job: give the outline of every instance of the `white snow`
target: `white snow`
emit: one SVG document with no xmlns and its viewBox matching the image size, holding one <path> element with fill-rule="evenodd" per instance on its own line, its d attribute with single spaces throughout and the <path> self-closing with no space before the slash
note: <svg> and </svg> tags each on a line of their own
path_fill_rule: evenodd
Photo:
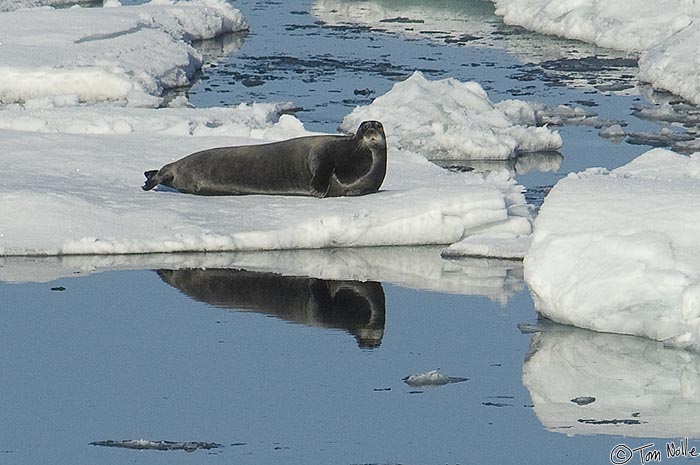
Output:
<svg viewBox="0 0 700 465">
<path fill-rule="evenodd" d="M 389 144 L 400 149 L 420 153 L 429 159 L 444 160 L 473 159 L 497 159 L 502 160 L 516 157 L 519 153 L 558 150 L 562 145 L 562 140 L 558 133 L 543 127 L 536 127 L 535 109 L 526 102 L 518 100 L 507 100 L 496 104 L 490 100 L 484 89 L 477 82 L 461 82 L 452 78 L 430 81 L 417 71 L 411 77 L 394 85 L 390 91 L 378 97 L 368 106 L 356 107 L 343 121 L 341 128 L 349 132 L 357 127 L 361 121 L 375 119 L 383 122 Z"/>
<path fill-rule="evenodd" d="M 644 336 L 677 346 L 700 348 L 700 250 L 697 246 L 700 229 L 700 218 L 695 207 L 700 201 L 700 153 L 688 157 L 661 149 L 654 149 L 613 172 L 593 168 L 578 174 L 571 174 L 556 185 L 548 195 L 535 222 L 532 244 L 525 258 L 525 277 L 533 295 L 538 311 L 554 321 L 600 331 Z"/>
<path fill-rule="evenodd" d="M 666 90 L 681 96 L 695 103 L 700 103 L 700 76 L 697 72 L 700 62 L 695 45 L 700 37 L 700 6 L 696 1 L 682 0 L 634 0 L 621 2 L 590 0 L 493 0 L 496 5 L 496 14 L 501 15 L 506 23 L 521 26 L 531 30 L 592 43 L 609 48 L 640 53 L 639 64 L 639 79 L 650 83 L 656 88 Z"/>
<path fill-rule="evenodd" d="M 528 355 L 523 366 L 522 381 L 530 394 L 536 415 L 545 427 L 551 431 L 569 435 L 607 434 L 616 436 L 666 438 L 698 437 L 700 418 L 687 412 L 696 412 L 700 405 L 700 355 L 694 352 L 665 348 L 662 343 L 643 338 L 613 334 L 606 334 L 555 325 L 548 325 L 543 332 L 533 335 Z M 592 397 L 596 400 L 583 406 L 571 401 L 582 397 Z"/>
<path fill-rule="evenodd" d="M 212 38 L 226 33 L 248 29 L 241 14 L 223 0 L 197 0 L 187 1 L 165 0 L 153 4 L 108 8 L 30 9 L 0 13 L 0 103 L 21 103 L 46 106 L 53 105 L 74 105 L 79 103 L 101 101 L 118 101 L 134 106 L 156 107 L 162 104 L 162 95 L 165 90 L 190 84 L 190 79 L 201 66 L 203 57 L 189 43 L 194 40 Z"/>
</svg>

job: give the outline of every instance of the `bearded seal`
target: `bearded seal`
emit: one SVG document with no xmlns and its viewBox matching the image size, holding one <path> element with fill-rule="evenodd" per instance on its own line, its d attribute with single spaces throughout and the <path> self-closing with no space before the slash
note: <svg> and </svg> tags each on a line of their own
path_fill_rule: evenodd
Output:
<svg viewBox="0 0 700 465">
<path fill-rule="evenodd" d="M 145 172 L 146 180 L 142 190 L 150 190 L 159 184 L 173 188 L 181 192 L 202 195 L 234 195 L 257 194 L 302 195 L 318 197 L 355 196 L 378 192 L 386 174 L 387 154 L 386 139 L 382 124 L 377 121 L 364 121 L 353 136 L 336 136 L 330 135 L 308 136 L 267 144 L 215 148 L 196 152 L 156 170 Z"/>
</svg>

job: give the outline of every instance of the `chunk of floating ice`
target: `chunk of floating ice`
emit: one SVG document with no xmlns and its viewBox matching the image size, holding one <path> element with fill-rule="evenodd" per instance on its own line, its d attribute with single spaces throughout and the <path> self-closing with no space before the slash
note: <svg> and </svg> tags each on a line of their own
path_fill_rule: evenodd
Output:
<svg viewBox="0 0 700 465">
<path fill-rule="evenodd" d="M 16 108 L 0 111 L 0 153 L 6 154 L 1 171 L 8 172 L 0 184 L 0 216 L 3 220 L 0 255 L 50 255 L 201 251 L 257 250 L 394 245 L 452 244 L 476 233 L 484 240 L 494 233 L 529 230 L 530 215 L 520 186 L 502 172 L 485 175 L 447 172 L 418 155 L 389 148 L 389 170 L 381 191 L 367 196 L 318 199 L 306 197 L 250 195 L 213 197 L 157 192 L 147 194 L 140 190 L 144 170 L 164 165 L 177 157 L 209 147 L 244 144 L 308 135 L 299 120 L 289 115 L 276 116 L 280 105 L 260 104 L 226 109 L 171 108 L 155 110 L 101 106 L 59 108 L 37 111 Z M 488 247 L 480 247 L 480 253 L 488 255 Z"/>
<path fill-rule="evenodd" d="M 558 322 L 598 331 L 644 336 L 678 346 L 700 348 L 700 307 L 697 289 L 700 284 L 700 255 L 696 240 L 700 233 L 700 218 L 694 206 L 700 203 L 700 154 L 686 157 L 667 150 L 653 149 L 613 172 L 591 170 L 561 179 L 547 197 L 535 222 L 531 246 L 524 259 L 524 272 L 538 311 L 546 317 Z"/>
<path fill-rule="evenodd" d="M 193 452 L 201 449 L 206 450 L 224 447 L 223 445 L 212 442 L 199 442 L 191 441 L 183 442 L 161 441 L 154 441 L 142 439 L 136 440 L 107 440 L 91 442 L 90 445 L 108 447 L 113 447 L 140 450 L 158 450 L 162 451 L 181 450 L 188 452 Z"/>
<path fill-rule="evenodd" d="M 231 32 L 246 30 L 247 26 L 240 12 L 223 0 L 194 0 L 186 2 L 152 2 L 148 4 L 113 8 L 35 9 L 5 13 L 0 16 L 0 30 L 3 34 L 0 50 L 0 102 L 30 105 L 62 106 L 109 101 L 118 101 L 133 106 L 161 106 L 163 91 L 189 84 L 202 64 L 202 54 L 189 45 L 193 40 L 210 39 Z M 114 6 L 118 2 L 107 2 L 107 6 Z"/>
<path fill-rule="evenodd" d="M 613 125 L 605 127 L 598 132 L 598 135 L 604 138 L 612 139 L 621 138 L 625 137 L 625 132 L 622 126 L 618 124 L 613 124 Z"/>
<path fill-rule="evenodd" d="M 532 106 L 524 101 L 508 100 L 496 104 L 490 100 L 485 90 L 477 82 L 461 82 L 452 78 L 434 81 L 428 80 L 417 70 L 411 77 L 397 84 L 387 93 L 375 99 L 371 105 L 356 108 L 344 118 L 340 128 L 352 133 L 363 120 L 381 120 L 385 127 L 389 145 L 418 153 L 429 159 L 448 160 L 471 159 L 507 160 L 521 153 L 558 150 L 562 145 L 562 139 L 558 133 L 547 128 L 535 126 L 535 112 Z"/>
<path fill-rule="evenodd" d="M 596 401 L 596 398 L 591 396 L 579 396 L 570 400 L 572 402 L 580 406 L 588 405 Z"/>
<path fill-rule="evenodd" d="M 446 384 L 467 381 L 469 378 L 455 377 L 450 377 L 443 374 L 436 370 L 433 370 L 423 373 L 411 375 L 402 379 L 407 384 L 413 387 L 436 386 L 441 386 Z"/>
</svg>

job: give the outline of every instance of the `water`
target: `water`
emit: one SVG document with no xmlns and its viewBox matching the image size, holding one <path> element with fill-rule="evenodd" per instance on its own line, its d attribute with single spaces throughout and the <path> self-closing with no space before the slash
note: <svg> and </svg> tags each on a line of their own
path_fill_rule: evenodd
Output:
<svg viewBox="0 0 700 465">
<path fill-rule="evenodd" d="M 0 464 L 242 463 L 329 464 L 390 463 L 414 464 L 609 463 L 611 450 L 620 443 L 631 448 L 650 443 L 663 450 L 667 441 L 698 436 L 692 413 L 682 409 L 699 387 L 691 375 L 697 355 L 665 349 L 648 340 L 543 325 L 537 317 L 518 262 L 498 260 L 444 261 L 436 248 L 387 248 L 360 250 L 214 255 L 179 255 L 119 257 L 0 258 L 0 417 Z M 674 100 L 637 86 L 632 65 L 623 55 L 502 26 L 488 2 L 376 2 L 369 5 L 405 8 L 394 23 L 337 25 L 332 20 L 342 2 L 236 2 L 252 28 L 250 33 L 200 45 L 211 61 L 187 95 L 196 106 L 235 105 L 240 102 L 289 100 L 299 107 L 295 113 L 310 130 L 333 131 L 353 106 L 367 103 L 418 68 L 431 78 L 453 77 L 481 82 L 494 100 L 513 98 L 586 107 L 602 119 L 623 121 L 631 131 L 650 132 L 666 126 L 680 132 L 694 129 L 688 117 L 673 125 L 632 115 L 635 110 Z M 619 167 L 646 148 L 602 139 L 593 126 L 568 124 L 559 128 L 565 141 L 560 167 L 551 171 L 519 170 L 518 180 L 529 188 L 528 198 L 537 203 L 562 175 L 591 166 Z M 99 446 L 135 440 L 203 443 L 222 447 L 164 451 Z M 435 369 L 466 381 L 433 387 L 410 387 L 403 378 Z M 593 52 L 607 62 L 585 58 Z M 458 22 L 453 31 L 445 16 Z"/>
<path fill-rule="evenodd" d="M 540 463 L 558 463 L 563 454 L 587 454 L 590 439 L 573 442 L 544 430 L 534 415 L 529 394 L 519 380 L 530 337 L 518 331 L 518 322 L 535 323 L 530 300 L 518 276 L 520 266 L 515 262 L 508 285 L 494 265 L 461 277 L 461 295 L 415 290 L 389 282 L 390 273 L 380 271 L 386 281 L 370 283 L 375 293 L 374 326 L 362 339 L 355 334 L 368 318 L 333 321 L 333 307 L 300 309 L 304 284 L 270 286 L 269 275 L 263 274 L 261 283 L 241 286 L 240 275 L 214 270 L 191 272 L 115 271 L 34 284 L 2 285 L 3 298 L 0 361 L 3 383 L 2 463 L 252 463 L 522 463 L 523 458 Z M 90 446 L 91 441 L 138 439 L 216 442 L 224 447 L 195 453 L 146 451 Z M 470 378 L 466 382 L 417 389 L 401 381 L 406 376 L 440 368 L 445 375 Z M 595 455 L 604 458 L 611 439 L 603 438 Z M 547 443 L 549 454 L 530 446 Z M 231 311 L 226 301 L 250 311 Z M 208 303 L 185 296 L 193 292 Z M 398 248 L 385 253 L 406 254 Z M 259 294 L 262 284 L 270 293 Z M 179 289 L 165 282 L 179 282 Z"/>
</svg>

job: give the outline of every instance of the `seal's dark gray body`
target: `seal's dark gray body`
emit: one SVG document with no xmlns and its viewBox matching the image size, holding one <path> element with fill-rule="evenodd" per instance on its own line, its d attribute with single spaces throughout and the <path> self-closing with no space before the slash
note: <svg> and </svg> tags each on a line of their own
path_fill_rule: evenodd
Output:
<svg viewBox="0 0 700 465">
<path fill-rule="evenodd" d="M 233 195 L 256 194 L 307 195 L 318 197 L 351 196 L 377 192 L 385 177 L 387 161 L 385 136 L 382 124 L 376 121 L 364 121 L 354 136 L 308 136 L 267 144 L 216 148 L 197 152 L 164 166 L 159 170 L 144 172 L 147 179 L 142 189 L 149 190 L 160 184 L 177 189 L 182 192 L 203 195 Z"/>
</svg>

